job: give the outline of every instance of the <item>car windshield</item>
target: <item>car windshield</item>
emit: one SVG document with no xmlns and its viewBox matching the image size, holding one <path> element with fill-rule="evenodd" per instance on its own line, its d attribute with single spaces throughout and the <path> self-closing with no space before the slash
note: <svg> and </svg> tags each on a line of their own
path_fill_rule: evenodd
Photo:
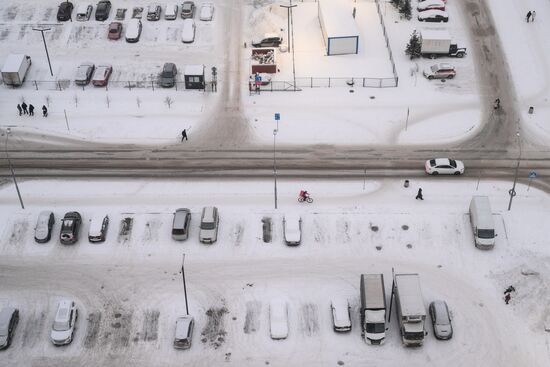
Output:
<svg viewBox="0 0 550 367">
<path fill-rule="evenodd" d="M 167 69 L 163 71 L 162 76 L 162 77 L 167 78 L 171 78 L 172 76 L 172 71 L 169 69 Z"/>
<path fill-rule="evenodd" d="M 406 339 L 411 340 L 423 340 L 424 336 L 424 332 L 410 332 L 406 334 Z"/>
<path fill-rule="evenodd" d="M 451 159 L 450 158 L 449 163 L 450 165 L 455 168 L 457 167 L 457 164 L 455 160 Z"/>
<path fill-rule="evenodd" d="M 111 27 L 109 31 L 111 33 L 117 33 L 118 29 L 119 28 L 115 25 L 111 26 Z"/>
<path fill-rule="evenodd" d="M 491 239 L 495 237 L 494 230 L 495 229 L 478 229 L 477 232 L 478 237 L 480 238 L 487 239 Z"/>
<path fill-rule="evenodd" d="M 215 223 L 213 222 L 205 222 L 201 223 L 201 229 L 206 230 L 211 230 L 215 228 Z"/>
<path fill-rule="evenodd" d="M 369 333 L 383 333 L 385 330 L 385 324 L 383 323 L 367 323 L 366 328 L 366 332 Z"/>
</svg>

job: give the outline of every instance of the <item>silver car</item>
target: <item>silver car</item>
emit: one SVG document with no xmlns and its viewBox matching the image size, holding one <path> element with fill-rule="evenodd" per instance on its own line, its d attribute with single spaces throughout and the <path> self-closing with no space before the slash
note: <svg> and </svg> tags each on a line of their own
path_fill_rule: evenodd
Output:
<svg viewBox="0 0 550 367">
<path fill-rule="evenodd" d="M 181 17 L 184 19 L 188 18 L 192 18 L 194 17 L 195 5 L 193 1 L 184 1 L 182 5 L 181 12 Z"/>
<path fill-rule="evenodd" d="M 0 350 L 8 348 L 11 343 L 15 329 L 18 323 L 19 319 L 19 310 L 15 308 L 11 307 L 4 307 L 0 312 Z"/>
<path fill-rule="evenodd" d="M 38 243 L 45 243 L 49 241 L 51 237 L 52 228 L 55 222 L 55 218 L 53 212 L 49 211 L 42 211 L 39 215 L 37 221 L 35 229 L 35 241 Z"/>
<path fill-rule="evenodd" d="M 434 333 L 436 338 L 442 340 L 446 340 L 451 339 L 453 334 L 453 330 L 451 322 L 451 318 L 449 312 L 448 307 L 445 301 L 438 300 L 430 303 L 429 308 L 429 312 L 431 317 Z"/>
<path fill-rule="evenodd" d="M 191 218 L 191 213 L 189 209 L 185 208 L 180 208 L 175 211 L 173 219 L 172 234 L 172 238 L 178 241 L 182 241 L 187 239 L 189 235 L 189 230 Z"/>
<path fill-rule="evenodd" d="M 74 334 L 78 313 L 74 300 L 63 299 L 59 303 L 52 327 L 50 338 L 54 345 L 65 345 L 71 343 Z"/>
<path fill-rule="evenodd" d="M 213 244 L 217 239 L 218 228 L 219 224 L 219 220 L 218 209 L 215 207 L 204 207 L 202 213 L 200 226 L 199 237 L 200 242 Z"/>
<path fill-rule="evenodd" d="M 191 347 L 192 339 L 194 324 L 194 320 L 192 316 L 186 315 L 188 316 L 179 317 L 176 321 L 175 336 L 173 346 L 177 349 L 188 349 Z"/>
<path fill-rule="evenodd" d="M 75 77 L 75 84 L 80 85 L 87 85 L 90 81 L 92 77 L 95 67 L 94 63 L 90 63 L 86 62 L 88 63 L 82 63 L 82 64 L 78 66 Z"/>
</svg>

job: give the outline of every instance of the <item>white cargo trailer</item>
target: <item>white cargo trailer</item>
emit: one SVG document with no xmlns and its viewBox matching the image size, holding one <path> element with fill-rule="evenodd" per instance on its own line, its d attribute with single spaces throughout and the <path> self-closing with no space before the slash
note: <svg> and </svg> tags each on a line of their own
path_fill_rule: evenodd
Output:
<svg viewBox="0 0 550 367">
<path fill-rule="evenodd" d="M 360 282 L 361 300 L 361 307 L 360 311 L 362 331 L 365 341 L 371 344 L 383 344 L 385 337 L 386 304 L 384 282 L 383 274 L 362 274 Z"/>
<path fill-rule="evenodd" d="M 23 83 L 26 75 L 31 64 L 31 57 L 21 54 L 10 54 L 7 58 L 3 67 L 1 71 L 4 84 L 11 86 L 21 86 Z"/>
<path fill-rule="evenodd" d="M 359 38 L 359 31 L 352 14 L 353 10 L 352 4 L 348 1 L 334 0 L 319 0 L 318 5 L 318 16 L 326 49 L 327 55 L 358 54 Z"/>
<path fill-rule="evenodd" d="M 425 327 L 426 311 L 421 290 L 419 278 L 419 274 L 394 274 L 394 291 L 397 315 L 403 344 L 406 346 L 422 346 L 426 332 Z"/>
</svg>

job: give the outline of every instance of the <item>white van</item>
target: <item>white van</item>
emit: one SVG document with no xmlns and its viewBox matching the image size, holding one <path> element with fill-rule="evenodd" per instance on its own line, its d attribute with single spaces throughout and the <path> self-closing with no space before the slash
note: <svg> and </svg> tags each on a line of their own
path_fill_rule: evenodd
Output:
<svg viewBox="0 0 550 367">
<path fill-rule="evenodd" d="M 219 221 L 218 208 L 211 206 L 209 207 L 204 207 L 202 212 L 201 219 L 199 235 L 199 242 L 204 243 L 213 244 L 217 240 Z"/>
<path fill-rule="evenodd" d="M 469 208 L 470 220 L 472 227 L 475 242 L 475 246 L 481 249 L 491 249 L 494 247 L 496 234 L 495 233 L 495 228 L 490 205 L 489 198 L 486 196 L 473 196 Z"/>
</svg>

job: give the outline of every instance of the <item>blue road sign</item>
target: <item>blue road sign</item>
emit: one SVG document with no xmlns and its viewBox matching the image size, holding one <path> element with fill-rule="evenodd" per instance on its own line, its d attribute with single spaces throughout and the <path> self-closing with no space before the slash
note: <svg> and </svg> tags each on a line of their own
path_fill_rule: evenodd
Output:
<svg viewBox="0 0 550 367">
<path fill-rule="evenodd" d="M 537 175 L 536 171 L 531 171 L 529 174 L 529 178 L 536 178 L 537 176 Z"/>
<path fill-rule="evenodd" d="M 278 121 L 280 120 L 280 113 L 275 113 L 275 120 Z"/>
</svg>

